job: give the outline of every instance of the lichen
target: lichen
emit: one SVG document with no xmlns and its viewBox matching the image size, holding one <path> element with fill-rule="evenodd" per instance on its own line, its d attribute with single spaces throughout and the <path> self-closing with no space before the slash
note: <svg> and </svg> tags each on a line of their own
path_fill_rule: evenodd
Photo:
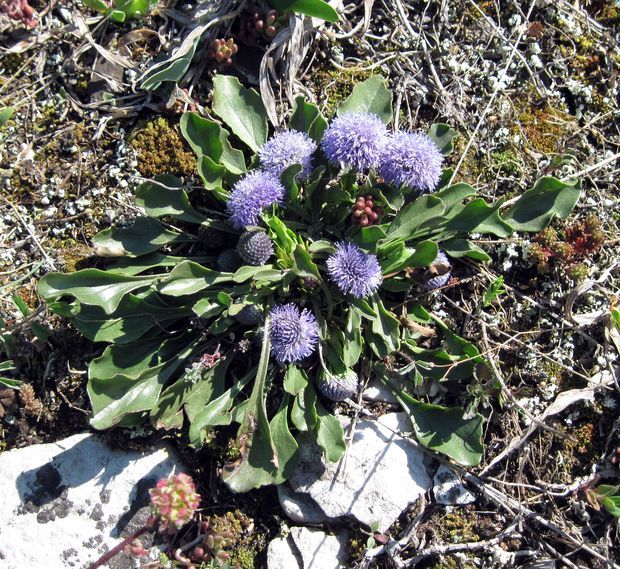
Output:
<svg viewBox="0 0 620 569">
<path fill-rule="evenodd" d="M 134 130 L 129 139 L 129 143 L 135 151 L 137 156 L 137 170 L 145 177 L 151 177 L 162 174 L 170 174 L 178 176 L 190 176 L 195 172 L 196 164 L 194 155 L 188 148 L 181 136 L 178 126 L 171 124 L 166 118 L 159 117 L 151 120 Z"/>
</svg>

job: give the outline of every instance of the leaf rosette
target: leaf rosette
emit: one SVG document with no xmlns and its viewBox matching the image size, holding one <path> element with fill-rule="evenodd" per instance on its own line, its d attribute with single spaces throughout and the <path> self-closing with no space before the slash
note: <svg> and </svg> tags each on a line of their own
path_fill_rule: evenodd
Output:
<svg viewBox="0 0 620 569">
<path fill-rule="evenodd" d="M 545 176 L 507 208 L 501 199 L 489 204 L 467 183 L 448 184 L 452 171 L 440 169 L 455 134 L 447 125 L 434 125 L 428 133 L 389 133 L 392 97 L 383 80 L 375 76 L 357 86 L 338 111 L 338 118 L 328 124 L 316 105 L 298 97 L 287 130 L 303 134 L 269 134 L 267 116 L 257 93 L 231 77 L 217 76 L 214 85 L 213 120 L 188 112 L 181 119 L 181 130 L 195 153 L 203 189 L 192 189 L 170 175 L 141 184 L 135 199 L 144 212 L 128 227 L 105 229 L 92 240 L 97 251 L 108 258 L 106 269 L 87 269 L 69 274 L 50 273 L 41 280 L 39 290 L 54 311 L 71 319 L 84 336 L 109 345 L 89 366 L 88 390 L 94 413 L 92 425 L 99 429 L 148 421 L 157 428 L 172 429 L 187 426 L 191 445 L 201 447 L 214 427 L 237 424 L 238 458 L 223 468 L 223 478 L 232 490 L 241 491 L 286 480 L 297 465 L 299 433 L 314 439 L 330 462 L 341 457 L 345 448 L 342 425 L 328 409 L 354 393 L 373 374 L 394 391 L 421 444 L 464 465 L 476 465 L 482 458 L 483 416 L 466 404 L 467 386 L 485 360 L 474 345 L 460 337 L 422 307 L 410 292 L 425 282 L 420 277 L 434 265 L 450 268 L 443 260 L 467 257 L 482 263 L 491 260 L 487 253 L 468 238 L 474 233 L 504 238 L 516 231 L 536 232 L 570 213 L 580 194 L 577 185 Z M 455 396 L 448 407 L 416 395 L 418 386 L 438 381 Z M 430 350 L 423 342 L 428 327 L 434 327 L 442 342 Z M 385 137 L 391 144 L 368 144 L 368 132 Z M 399 186 L 385 182 L 382 171 Z M 287 143 L 269 142 L 284 135 Z"/>
</svg>

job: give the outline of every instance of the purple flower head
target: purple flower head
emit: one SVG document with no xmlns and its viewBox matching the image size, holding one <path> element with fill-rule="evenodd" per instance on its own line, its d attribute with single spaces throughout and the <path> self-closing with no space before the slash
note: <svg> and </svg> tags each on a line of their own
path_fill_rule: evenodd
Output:
<svg viewBox="0 0 620 569">
<path fill-rule="evenodd" d="M 293 302 L 287 304 L 274 306 L 270 312 L 271 320 L 269 332 L 270 336 L 272 354 L 279 363 L 297 362 L 307 357 L 313 353 L 319 338 L 319 330 L 314 315 L 307 309 L 300 310 Z"/>
<path fill-rule="evenodd" d="M 321 145 L 324 152 L 331 163 L 335 165 L 341 164 L 361 172 L 377 165 L 379 160 L 381 150 L 387 136 L 387 128 L 377 115 L 360 112 L 347 112 L 335 118 L 323 135 Z"/>
<path fill-rule="evenodd" d="M 312 170 L 312 155 L 317 148 L 316 143 L 308 136 L 304 133 L 292 130 L 279 133 L 269 140 L 262 148 L 259 152 L 261 167 L 272 175 L 278 177 L 290 166 L 294 164 L 299 164 L 303 167 L 299 174 L 300 179 L 307 179 Z"/>
<path fill-rule="evenodd" d="M 418 133 L 397 132 L 388 138 L 382 152 L 379 167 L 379 173 L 384 179 L 386 183 L 398 186 L 403 185 L 413 190 L 426 191 L 432 191 L 436 188 L 442 172 L 443 156 L 434 141 L 426 134 Z"/>
<path fill-rule="evenodd" d="M 285 190 L 279 180 L 271 174 L 263 171 L 257 171 L 248 174 L 236 183 L 228 199 L 227 208 L 230 218 L 230 223 L 237 229 L 242 229 L 247 226 L 257 225 L 260 213 L 263 209 L 275 203 L 281 203 L 285 194 Z"/>
<path fill-rule="evenodd" d="M 365 298 L 378 289 L 383 279 L 381 269 L 375 255 L 364 253 L 355 243 L 343 242 L 336 246 L 336 252 L 329 256 L 326 262 L 330 276 L 343 294 L 351 294 L 358 298 Z"/>
<path fill-rule="evenodd" d="M 428 290 L 433 290 L 441 287 L 447 284 L 451 276 L 450 270 L 451 266 L 447 256 L 442 251 L 438 251 L 436 258 L 431 264 L 431 268 L 437 269 L 439 273 L 438 275 L 426 281 L 425 286 Z M 440 274 L 447 268 L 447 272 Z"/>
</svg>

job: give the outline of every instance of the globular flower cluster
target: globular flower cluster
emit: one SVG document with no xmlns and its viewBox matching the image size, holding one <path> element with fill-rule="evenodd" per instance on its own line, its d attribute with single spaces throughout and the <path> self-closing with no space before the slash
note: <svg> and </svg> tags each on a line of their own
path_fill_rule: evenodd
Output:
<svg viewBox="0 0 620 569">
<path fill-rule="evenodd" d="M 378 116 L 369 113 L 353 112 L 347 112 L 334 119 L 322 137 L 321 146 L 329 161 L 335 165 L 340 165 L 363 172 L 378 165 L 381 154 L 387 135 L 387 128 Z"/>
<path fill-rule="evenodd" d="M 379 168 L 379 172 L 386 183 L 397 186 L 404 186 L 410 189 L 423 192 L 434 190 L 438 183 L 442 172 L 443 158 L 441 152 L 435 143 L 428 135 L 421 133 L 398 132 L 387 138 L 382 153 Z"/>
<path fill-rule="evenodd" d="M 322 376 L 318 383 L 319 392 L 325 397 L 333 401 L 339 402 L 352 397 L 357 393 L 359 381 L 356 373 L 352 370 L 348 370 L 346 373 L 338 375 L 331 375 L 328 377 Z"/>
<path fill-rule="evenodd" d="M 200 502 L 200 496 L 196 491 L 195 485 L 191 477 L 183 472 L 169 478 L 159 480 L 155 488 L 150 490 L 150 494 L 153 513 L 158 520 L 159 527 L 162 532 L 179 530 L 191 520 Z"/>
<path fill-rule="evenodd" d="M 309 136 L 304 133 L 293 130 L 282 132 L 274 136 L 265 144 L 259 152 L 260 162 L 263 169 L 278 178 L 290 165 L 299 164 L 303 167 L 299 174 L 299 178 L 303 180 L 308 178 L 313 169 L 312 156 L 317 148 L 316 144 Z"/>
<path fill-rule="evenodd" d="M 371 254 L 364 253 L 355 243 L 343 242 L 336 246 L 336 252 L 329 256 L 326 263 L 330 277 L 344 294 L 350 294 L 358 298 L 365 298 L 377 290 L 383 279 L 381 269 L 376 256 Z"/>
<path fill-rule="evenodd" d="M 240 238 L 237 247 L 237 251 L 245 263 L 252 266 L 259 266 L 265 264 L 268 259 L 273 255 L 274 251 L 273 243 L 267 234 L 263 231 L 259 229 L 245 232 Z"/>
<path fill-rule="evenodd" d="M 314 315 L 307 309 L 300 310 L 293 302 L 287 304 L 274 306 L 270 313 L 271 319 L 269 333 L 271 344 L 271 351 L 275 359 L 280 363 L 286 363 L 297 362 L 311 355 L 314 351 L 319 338 L 319 330 Z"/>
<path fill-rule="evenodd" d="M 451 273 L 450 270 L 451 266 L 447 256 L 443 251 L 438 251 L 437 256 L 429 268 L 429 272 L 436 275 L 428 279 L 425 284 L 427 290 L 433 290 L 445 286 L 449 281 L 451 277 Z"/>
<path fill-rule="evenodd" d="M 240 229 L 257 224 L 259 216 L 263 209 L 273 204 L 282 203 L 285 193 L 285 189 L 278 179 L 266 172 L 256 171 L 247 175 L 235 185 L 228 199 L 227 208 L 230 218 L 230 222 L 235 228 Z"/>
</svg>

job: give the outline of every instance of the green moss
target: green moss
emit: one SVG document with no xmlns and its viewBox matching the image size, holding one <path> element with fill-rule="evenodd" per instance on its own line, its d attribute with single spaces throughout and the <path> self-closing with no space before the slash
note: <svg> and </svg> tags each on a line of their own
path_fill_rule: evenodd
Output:
<svg viewBox="0 0 620 569">
<path fill-rule="evenodd" d="M 510 149 L 504 149 L 504 150 L 492 152 L 490 157 L 493 169 L 504 175 L 515 175 L 519 174 L 520 168 L 522 162 L 516 154 Z"/>
<path fill-rule="evenodd" d="M 480 535 L 476 532 L 477 524 L 477 518 L 465 510 L 458 510 L 447 514 L 444 519 L 444 526 L 449 538 L 452 543 L 458 543 L 475 542 L 480 540 Z"/>
<path fill-rule="evenodd" d="M 50 246 L 55 250 L 57 254 L 63 261 L 65 265 L 65 272 L 70 273 L 80 269 L 82 264 L 83 264 L 90 258 L 90 252 L 89 248 L 73 239 L 72 238 L 62 239 L 54 238 L 50 240 Z"/>
<path fill-rule="evenodd" d="M 172 125 L 166 118 L 161 117 L 148 121 L 148 122 L 135 130 L 128 141 L 137 154 L 138 170 L 144 177 L 151 177 L 162 174 L 170 174 L 180 176 L 191 176 L 196 170 L 196 161 L 194 155 L 188 148 L 181 136 L 180 131 L 177 125 Z"/>
<path fill-rule="evenodd" d="M 319 105 L 323 113 L 326 117 L 330 117 L 334 115 L 339 104 L 348 98 L 355 86 L 359 83 L 364 81 L 373 75 L 372 71 L 357 68 L 337 69 L 327 69 L 319 67 L 312 75 L 311 82 L 315 93 L 320 94 Z"/>
</svg>

